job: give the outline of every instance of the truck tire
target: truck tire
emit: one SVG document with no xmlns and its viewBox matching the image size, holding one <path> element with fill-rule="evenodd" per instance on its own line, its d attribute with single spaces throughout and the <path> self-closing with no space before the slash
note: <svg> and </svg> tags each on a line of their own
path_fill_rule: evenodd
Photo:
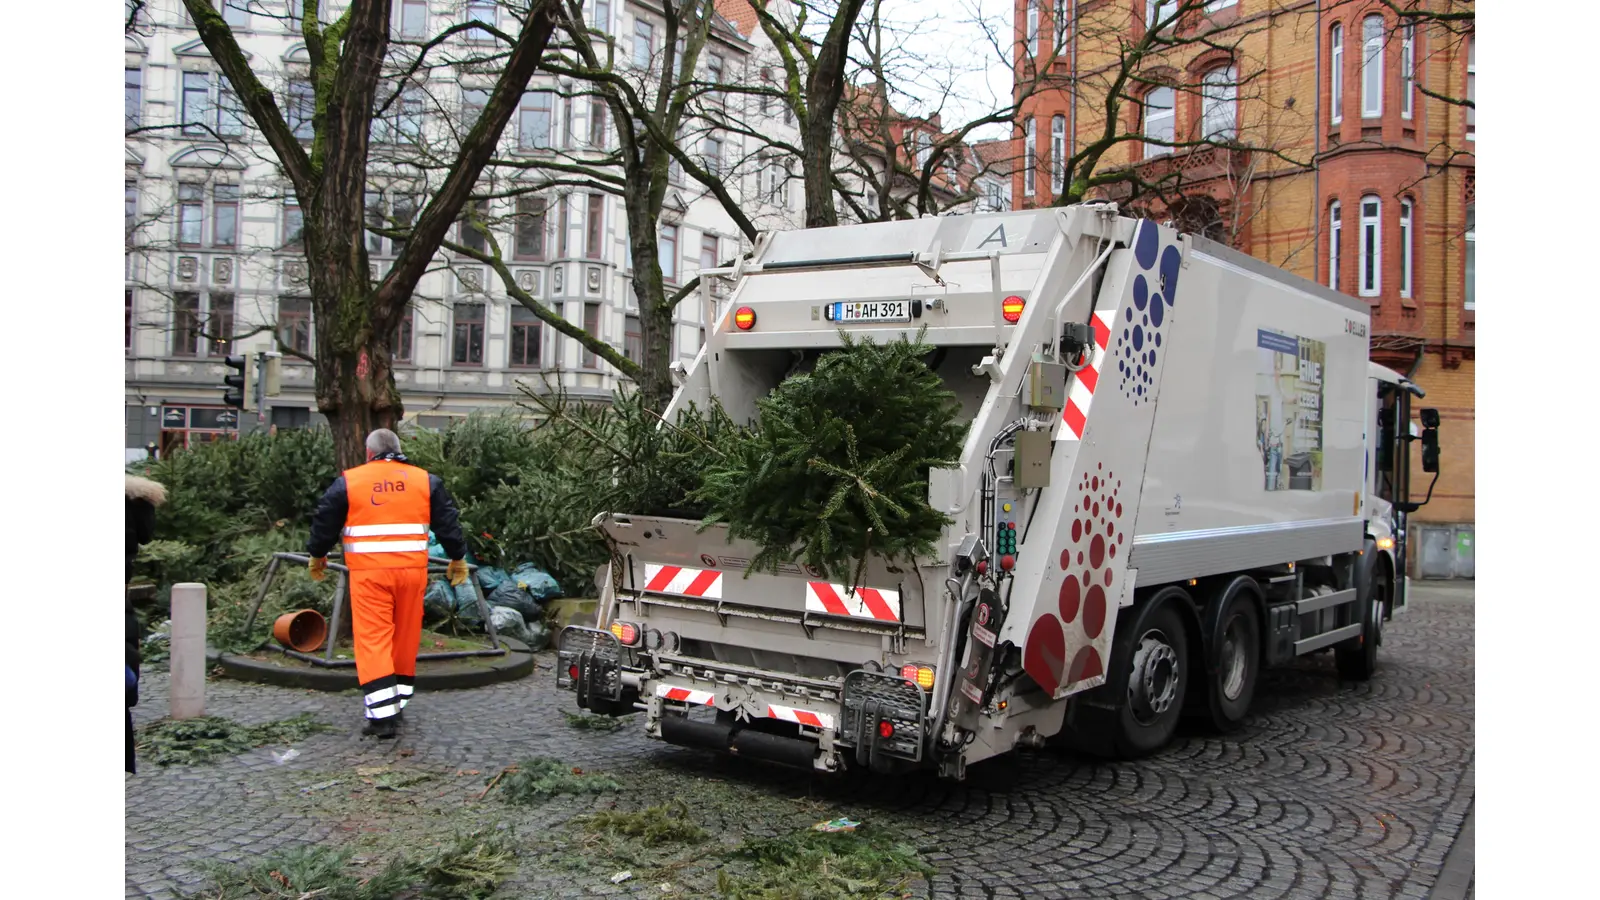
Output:
<svg viewBox="0 0 1600 900">
<path fill-rule="evenodd" d="M 1065 745 L 1080 752 L 1113 759 L 1132 759 L 1150 754 L 1164 746 L 1173 735 L 1182 716 L 1191 668 L 1188 628 L 1176 604 L 1185 601 L 1186 594 L 1178 588 L 1166 588 L 1135 609 L 1128 622 L 1119 621 L 1112 644 L 1107 683 L 1077 699 L 1069 711 Z"/>
<path fill-rule="evenodd" d="M 1258 589 L 1254 580 L 1248 576 L 1240 576 L 1227 585 L 1206 617 L 1208 672 L 1206 696 L 1212 727 L 1224 732 L 1236 729 L 1248 714 L 1258 680 L 1262 662 L 1261 620 L 1258 605 Z"/>
<path fill-rule="evenodd" d="M 1375 555 L 1371 553 L 1369 543 L 1369 552 L 1361 569 L 1362 587 L 1358 602 L 1362 617 L 1362 631 L 1358 637 L 1335 648 L 1336 667 L 1341 679 L 1349 681 L 1368 681 L 1376 673 L 1378 648 L 1381 644 L 1384 615 L 1388 600 L 1388 583 L 1384 574 L 1376 565 Z"/>
</svg>

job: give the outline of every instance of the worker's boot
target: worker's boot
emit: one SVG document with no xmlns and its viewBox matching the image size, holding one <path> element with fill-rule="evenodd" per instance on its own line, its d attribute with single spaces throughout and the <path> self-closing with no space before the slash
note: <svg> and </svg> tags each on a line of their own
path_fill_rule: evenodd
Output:
<svg viewBox="0 0 1600 900">
<path fill-rule="evenodd" d="M 363 736 L 374 736 L 380 739 L 391 739 L 395 737 L 397 732 L 397 715 L 385 718 L 377 719 L 367 719 L 362 731 Z"/>
</svg>

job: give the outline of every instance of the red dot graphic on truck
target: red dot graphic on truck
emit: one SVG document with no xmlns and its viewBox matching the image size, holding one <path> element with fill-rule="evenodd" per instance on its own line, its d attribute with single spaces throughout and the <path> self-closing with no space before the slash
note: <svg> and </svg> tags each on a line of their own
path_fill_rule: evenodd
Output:
<svg viewBox="0 0 1600 900">
<path fill-rule="evenodd" d="M 1052 691 L 1061 685 L 1066 663 L 1066 648 L 1064 632 L 1060 620 L 1053 614 L 1047 613 L 1032 625 L 1025 644 L 1023 664 L 1025 670 L 1038 684 Z"/>
<path fill-rule="evenodd" d="M 1152 398 L 1157 349 L 1163 345 L 1162 330 L 1174 301 L 1182 258 L 1177 246 L 1170 244 L 1162 249 L 1159 227 L 1147 220 L 1140 223 L 1134 239 L 1135 261 L 1138 267 L 1131 288 L 1131 304 L 1124 309 L 1125 326 L 1120 337 L 1120 351 L 1113 349 L 1111 358 L 1117 358 L 1121 392 L 1137 406 Z"/>
<path fill-rule="evenodd" d="M 1058 605 L 1062 621 L 1069 623 L 1077 619 L 1080 603 L 1080 588 L 1077 579 L 1069 577 L 1063 581 L 1059 594 Z"/>
<path fill-rule="evenodd" d="M 1085 596 L 1083 610 L 1083 625 L 1085 632 L 1090 639 L 1098 638 L 1103 630 L 1107 613 L 1107 603 L 1105 593 L 1101 586 L 1095 585 L 1090 588 Z"/>
<path fill-rule="evenodd" d="M 1104 673 L 1103 664 L 1099 653 L 1093 646 L 1086 646 L 1079 650 L 1068 670 L 1068 684 L 1074 683 L 1098 676 Z"/>
</svg>

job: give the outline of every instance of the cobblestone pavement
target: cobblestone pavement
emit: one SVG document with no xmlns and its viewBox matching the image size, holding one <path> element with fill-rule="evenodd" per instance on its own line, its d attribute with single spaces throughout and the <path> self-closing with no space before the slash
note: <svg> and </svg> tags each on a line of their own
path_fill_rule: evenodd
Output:
<svg viewBox="0 0 1600 900">
<path fill-rule="evenodd" d="M 1327 655 L 1264 675 L 1250 725 L 1226 738 L 1194 731 L 1151 760 L 1102 765 L 1054 752 L 1019 754 L 972 768 L 964 784 L 928 778 L 824 777 L 742 763 L 646 740 L 635 725 L 612 734 L 577 730 L 563 718 L 573 701 L 554 690 L 549 664 L 525 681 L 469 691 L 418 696 L 401 740 L 380 744 L 357 736 L 358 698 L 215 680 L 208 684 L 208 712 L 255 724 L 309 711 L 342 728 L 298 744 L 299 757 L 280 766 L 266 749 L 195 768 L 145 766 L 126 782 L 126 880 L 128 897 L 180 898 L 204 882 L 194 865 L 205 858 L 238 863 L 296 843 L 346 843 L 358 848 L 423 844 L 449 826 L 507 824 L 548 852 L 527 858 L 500 897 L 664 896 L 658 885 L 639 880 L 612 886 L 608 874 L 561 862 L 576 830 L 565 821 L 582 808 L 575 800 L 526 810 L 478 798 L 487 776 L 527 756 L 544 755 L 615 775 L 628 786 L 626 800 L 678 797 L 689 803 L 701 824 L 728 840 L 782 833 L 838 814 L 891 825 L 913 840 L 939 872 L 914 892 L 932 898 L 1427 898 L 1474 797 L 1474 600 L 1471 586 L 1418 585 L 1412 610 L 1387 628 L 1378 677 L 1366 685 L 1340 685 Z M 355 768 L 382 764 L 434 776 L 409 795 L 365 789 Z M 151 721 L 166 710 L 165 676 L 151 673 L 135 722 Z M 332 780 L 341 783 L 313 793 L 304 789 Z"/>
</svg>

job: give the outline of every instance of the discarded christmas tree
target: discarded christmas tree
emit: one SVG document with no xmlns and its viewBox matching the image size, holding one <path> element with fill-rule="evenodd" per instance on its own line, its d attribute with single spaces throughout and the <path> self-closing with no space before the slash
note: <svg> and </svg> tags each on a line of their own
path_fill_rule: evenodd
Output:
<svg viewBox="0 0 1600 900">
<path fill-rule="evenodd" d="M 957 466 L 965 433 L 956 397 L 922 359 L 935 348 L 903 337 L 882 345 L 841 332 L 843 348 L 822 355 L 812 373 L 791 377 L 758 403 L 759 419 L 750 429 L 722 431 L 718 454 L 708 464 L 693 498 L 706 504 L 706 524 L 726 523 L 733 538 L 753 541 L 763 548 L 751 562 L 750 571 L 776 571 L 780 563 L 802 562 L 818 569 L 829 579 L 857 585 L 869 554 L 905 564 L 928 553 L 949 519 L 927 501 L 929 468 Z"/>
</svg>

